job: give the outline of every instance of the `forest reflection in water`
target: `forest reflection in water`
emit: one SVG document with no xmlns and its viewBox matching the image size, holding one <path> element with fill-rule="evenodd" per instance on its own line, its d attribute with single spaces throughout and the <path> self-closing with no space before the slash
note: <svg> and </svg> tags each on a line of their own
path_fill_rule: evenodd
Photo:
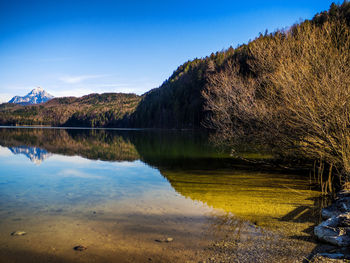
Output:
<svg viewBox="0 0 350 263">
<path fill-rule="evenodd" d="M 108 259 L 116 248 L 112 248 L 113 237 L 123 251 L 117 255 L 129 255 L 120 262 L 143 261 L 147 252 L 156 261 L 162 262 L 170 256 L 172 262 L 181 262 L 184 258 L 194 260 L 201 259 L 205 253 L 191 253 L 196 250 L 210 247 L 206 253 L 221 257 L 234 253 L 241 263 L 253 258 L 257 263 L 279 255 L 280 259 L 291 257 L 290 242 L 293 246 L 293 257 L 301 257 L 313 249 L 312 226 L 319 221 L 320 208 L 327 202 L 319 198 L 319 192 L 311 188 L 308 180 L 299 175 L 274 171 L 268 172 L 231 158 L 227 152 L 219 150 L 209 144 L 207 134 L 189 131 L 177 132 L 173 131 L 117 130 L 0 128 L 0 162 L 3 172 L 0 178 L 0 216 L 3 220 L 0 226 L 0 239 L 3 244 L 9 240 L 3 229 L 14 228 L 25 218 L 29 228 L 39 230 L 52 224 L 52 218 L 62 218 L 54 231 L 64 244 L 68 232 L 79 233 L 98 248 L 97 236 L 103 241 L 95 253 L 97 260 L 102 260 L 101 249 Z M 154 238 L 166 234 L 182 241 L 180 245 L 174 242 L 172 250 L 165 255 L 154 243 Z M 130 247 L 131 243 L 138 244 L 139 248 L 136 252 Z M 37 165 L 25 164 L 24 158 L 28 158 Z M 183 257 L 176 258 L 177 248 L 182 251 Z M 23 169 L 16 167 L 16 163 L 23 163 Z M 68 260 L 67 250 L 62 255 Z M 256 248 L 253 252 L 250 248 L 251 244 Z M 42 251 L 31 247 L 30 251 Z M 145 245 L 144 240 L 153 241 Z M 60 232 L 65 228 L 65 236 Z M 79 258 L 84 262 L 89 258 Z M 80 230 L 83 224 L 86 231 Z M 45 239 L 51 239 L 43 234 Z M 190 233 L 191 237 L 185 238 Z"/>
</svg>

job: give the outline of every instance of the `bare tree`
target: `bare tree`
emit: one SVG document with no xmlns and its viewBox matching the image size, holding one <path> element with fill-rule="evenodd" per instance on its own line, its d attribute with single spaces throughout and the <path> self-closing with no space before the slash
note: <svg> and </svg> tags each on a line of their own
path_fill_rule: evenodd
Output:
<svg viewBox="0 0 350 263">
<path fill-rule="evenodd" d="M 338 166 L 345 174 L 350 175 L 350 120 L 349 116 L 350 104 L 350 37 L 349 30 L 345 23 L 335 22 L 326 23 L 321 27 L 317 27 L 309 23 L 294 28 L 281 43 L 282 49 L 275 71 L 267 75 L 270 84 L 265 94 L 265 100 L 267 104 L 274 107 L 278 106 L 284 127 L 289 131 L 283 138 L 287 144 L 294 145 L 307 157 L 322 159 L 329 163 Z M 262 51 L 255 47 L 251 49 L 253 54 Z"/>
<path fill-rule="evenodd" d="M 294 27 L 287 32 L 278 32 L 269 36 L 262 36 L 248 45 L 251 57 L 249 64 L 255 77 L 245 77 L 240 74 L 239 62 L 228 62 L 225 68 L 220 72 L 209 77 L 208 85 L 203 95 L 206 100 L 207 108 L 211 113 L 207 126 L 215 128 L 226 141 L 235 141 L 241 137 L 254 138 L 261 142 L 265 142 L 280 153 L 285 155 L 298 154 L 308 158 L 321 159 L 336 167 L 346 175 L 350 175 L 350 36 L 349 29 L 343 21 L 325 22 L 322 26 L 316 26 L 309 22 Z"/>
</svg>

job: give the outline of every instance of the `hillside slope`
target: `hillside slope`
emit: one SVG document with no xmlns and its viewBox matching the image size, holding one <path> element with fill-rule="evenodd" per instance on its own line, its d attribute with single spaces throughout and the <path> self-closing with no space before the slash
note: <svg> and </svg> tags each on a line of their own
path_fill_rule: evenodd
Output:
<svg viewBox="0 0 350 263">
<path fill-rule="evenodd" d="M 161 86 L 146 93 L 135 111 L 131 116 L 131 122 L 134 127 L 181 128 L 200 128 L 205 115 L 203 106 L 204 100 L 201 93 L 207 82 L 207 76 L 208 72 L 212 72 L 217 70 L 227 58 L 233 55 L 234 51 L 232 47 L 225 51 L 214 53 L 209 57 L 189 61 L 178 67 L 174 72 L 171 77 L 164 82 Z"/>
<path fill-rule="evenodd" d="M 39 125 L 62 126 L 100 127 L 119 127 L 128 125 L 128 120 L 127 116 L 134 111 L 141 98 L 141 97 L 134 94 L 110 93 L 92 94 L 78 98 L 72 97 L 55 98 L 43 104 L 37 105 L 23 106 L 9 103 L 0 105 L 0 125 Z"/>
</svg>

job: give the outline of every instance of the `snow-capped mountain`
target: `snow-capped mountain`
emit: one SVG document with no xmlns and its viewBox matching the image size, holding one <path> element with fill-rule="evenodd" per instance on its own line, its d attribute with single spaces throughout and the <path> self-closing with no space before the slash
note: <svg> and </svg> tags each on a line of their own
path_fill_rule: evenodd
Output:
<svg viewBox="0 0 350 263">
<path fill-rule="evenodd" d="M 42 162 L 43 161 L 52 155 L 52 154 L 43 149 L 37 147 L 19 146 L 17 147 L 8 147 L 9 150 L 14 154 L 23 154 L 27 157 L 34 163 L 39 166 Z"/>
<path fill-rule="evenodd" d="M 46 102 L 50 100 L 54 97 L 41 88 L 39 87 L 32 90 L 32 91 L 25 96 L 21 97 L 22 96 L 15 96 L 8 102 L 11 103 L 21 104 L 24 105 L 37 104 Z"/>
</svg>

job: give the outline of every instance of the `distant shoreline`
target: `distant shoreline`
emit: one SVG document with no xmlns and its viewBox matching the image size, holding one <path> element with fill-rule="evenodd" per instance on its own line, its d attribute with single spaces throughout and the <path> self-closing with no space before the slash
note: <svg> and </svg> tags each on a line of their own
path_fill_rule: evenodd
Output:
<svg viewBox="0 0 350 263">
<path fill-rule="evenodd" d="M 9 128 L 16 129 L 14 128 L 23 129 L 27 128 L 30 129 L 70 129 L 89 130 L 121 130 L 130 131 L 155 130 L 166 130 L 173 131 L 171 130 L 183 131 L 187 131 L 202 130 L 200 129 L 174 129 L 154 128 L 119 128 L 105 127 L 107 128 L 101 127 L 71 127 L 55 126 L 41 125 L 43 126 L 37 125 L 21 125 L 17 126 L 13 125 L 14 126 L 6 125 L 0 125 L 0 128 Z"/>
<path fill-rule="evenodd" d="M 64 127 L 60 126 L 54 127 L 56 126 L 40 125 L 32 125 L 18 126 L 0 125 L 0 128 L 17 128 L 21 129 L 25 128 L 29 128 L 36 129 L 34 128 L 53 129 L 77 129 L 96 130 L 150 130 L 153 128 L 112 128 L 94 127 Z"/>
</svg>

